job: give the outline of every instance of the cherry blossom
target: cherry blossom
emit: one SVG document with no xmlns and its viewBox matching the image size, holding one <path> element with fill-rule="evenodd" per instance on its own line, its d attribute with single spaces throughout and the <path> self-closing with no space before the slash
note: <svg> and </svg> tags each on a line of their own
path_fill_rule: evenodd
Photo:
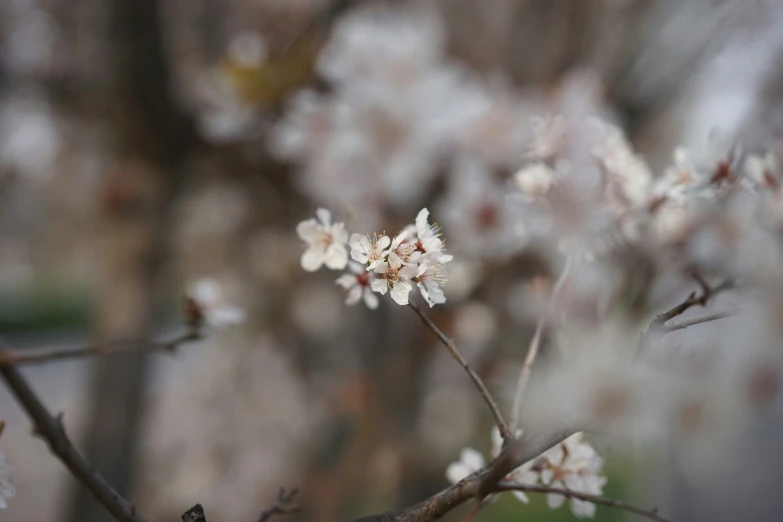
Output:
<svg viewBox="0 0 783 522">
<path fill-rule="evenodd" d="M 603 460 L 595 451 L 590 444 L 582 440 L 582 433 L 577 433 L 550 449 L 542 455 L 542 469 L 540 473 L 541 483 L 556 488 L 568 489 L 573 491 L 595 495 L 600 495 L 607 479 L 600 475 L 603 467 Z M 575 516 L 593 518 L 597 506 L 589 502 L 577 499 L 570 499 L 571 509 Z M 555 509 L 561 506 L 565 499 L 562 495 L 548 493 L 547 502 L 550 508 Z"/>
<path fill-rule="evenodd" d="M 212 327 L 219 328 L 243 323 L 246 318 L 245 311 L 238 307 L 227 303 L 223 286 L 214 278 L 202 278 L 189 285 L 187 295 L 198 307 L 197 313 Z"/>
<path fill-rule="evenodd" d="M 331 212 L 323 208 L 319 208 L 316 212 L 318 219 L 311 219 L 300 222 L 297 227 L 297 232 L 300 238 L 308 245 L 301 258 L 301 265 L 304 270 L 312 272 L 317 271 L 324 264 L 331 269 L 341 270 L 346 266 L 348 259 L 348 253 L 345 246 L 348 236 L 343 223 L 331 223 Z"/>
<path fill-rule="evenodd" d="M 361 265 L 354 263 L 349 263 L 348 267 L 352 273 L 342 275 L 336 280 L 336 284 L 342 287 L 346 293 L 346 304 L 350 306 L 357 304 L 362 299 L 369 309 L 376 309 L 379 304 L 378 298 L 372 291 L 371 285 L 375 277 L 374 272 L 369 272 Z"/>
<path fill-rule="evenodd" d="M 387 254 L 386 250 L 391 244 L 391 239 L 385 235 L 374 235 L 371 239 L 369 236 L 358 234 L 352 234 L 349 243 L 351 250 L 351 258 L 360 263 L 367 265 L 366 270 L 374 270 Z"/>
<path fill-rule="evenodd" d="M 393 250 L 388 257 L 388 261 L 382 261 L 375 267 L 375 273 L 379 274 L 380 278 L 372 283 L 372 290 L 383 295 L 389 290 L 390 295 L 395 302 L 401 305 L 407 305 L 410 292 L 413 289 L 411 283 L 414 278 L 420 276 L 426 269 L 426 265 L 405 264 Z"/>
<path fill-rule="evenodd" d="M 473 473 L 483 468 L 486 463 L 482 454 L 478 451 L 472 448 L 465 448 L 461 451 L 459 460 L 450 464 L 446 470 L 445 476 L 450 483 L 455 484 L 466 478 Z"/>
<path fill-rule="evenodd" d="M 15 488 L 11 482 L 11 479 L 14 473 L 14 468 L 9 465 L 6 461 L 4 453 L 0 451 L 0 509 L 3 509 L 7 508 L 7 499 L 13 498 L 15 496 L 16 492 Z"/>
</svg>

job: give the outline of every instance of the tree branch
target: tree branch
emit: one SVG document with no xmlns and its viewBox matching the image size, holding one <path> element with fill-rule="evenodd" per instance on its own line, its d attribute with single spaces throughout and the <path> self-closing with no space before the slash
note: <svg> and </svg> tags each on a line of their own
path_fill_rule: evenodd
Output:
<svg viewBox="0 0 783 522">
<path fill-rule="evenodd" d="M 570 499 L 576 499 L 585 501 L 600 505 L 620 509 L 646 518 L 658 522 L 670 522 L 669 519 L 659 516 L 657 508 L 647 510 L 628 504 L 618 500 L 600 496 L 587 494 L 565 489 L 542 485 L 523 485 L 511 483 L 498 483 L 496 490 L 497 492 L 512 491 L 531 492 L 536 493 L 558 494 Z"/>
<path fill-rule="evenodd" d="M 696 325 L 718 320 L 735 316 L 742 312 L 740 309 L 734 309 L 693 318 L 669 325 L 665 325 L 667 332 L 671 332 L 687 328 Z"/>
<path fill-rule="evenodd" d="M 730 289 L 734 286 L 732 280 L 727 280 L 715 287 L 711 287 L 699 274 L 695 273 L 692 275 L 701 288 L 701 293 L 693 292 L 683 301 L 669 310 L 658 315 L 652 320 L 645 331 L 641 335 L 637 348 L 636 356 L 637 358 L 657 339 L 667 332 L 666 322 L 682 314 L 693 306 L 705 306 L 711 298 L 722 292 Z"/>
<path fill-rule="evenodd" d="M 70 472 L 118 522 L 146 522 L 133 505 L 116 491 L 92 467 L 71 443 L 66 434 L 60 416 L 53 417 L 48 411 L 20 373 L 13 365 L 0 366 L 0 374 L 9 389 L 23 408 L 33 423 L 35 433 L 48 442 L 51 450 L 61 461 Z M 10 355 L 0 340 L 0 355 L 6 360 Z"/>
<path fill-rule="evenodd" d="M 132 339 L 112 341 L 104 344 L 88 346 L 72 349 L 53 349 L 31 353 L 10 351 L 4 350 L 0 352 L 0 367 L 16 366 L 28 364 L 39 364 L 59 360 L 81 358 L 93 356 L 106 356 L 130 352 L 138 352 L 140 345 L 144 351 L 157 351 L 174 352 L 180 345 L 203 339 L 203 335 L 198 330 L 190 329 L 190 330 L 168 341 L 160 341 L 136 340 Z"/>
<path fill-rule="evenodd" d="M 519 411 L 524 393 L 531 374 L 533 365 L 537 357 L 541 339 L 547 318 L 552 312 L 552 308 L 564 286 L 574 259 L 569 258 L 560 276 L 553 289 L 548 308 L 543 316 L 537 322 L 534 334 L 529 345 L 526 357 L 518 380 L 513 402 L 511 416 L 511 430 L 516 432 Z"/>
<path fill-rule="evenodd" d="M 419 307 L 413 303 L 409 303 L 409 307 L 420 317 L 423 322 L 449 351 L 453 358 L 459 362 L 471 379 L 490 409 L 503 439 L 507 441 L 513 440 L 513 436 L 508 427 L 496 402 L 478 375 L 464 358 L 455 345 Z"/>
<path fill-rule="evenodd" d="M 266 522 L 274 516 L 288 514 L 300 511 L 300 507 L 294 503 L 294 498 L 298 492 L 297 488 L 288 491 L 283 487 L 281 487 L 277 496 L 276 503 L 268 509 L 263 511 L 259 517 L 258 522 Z"/>
</svg>

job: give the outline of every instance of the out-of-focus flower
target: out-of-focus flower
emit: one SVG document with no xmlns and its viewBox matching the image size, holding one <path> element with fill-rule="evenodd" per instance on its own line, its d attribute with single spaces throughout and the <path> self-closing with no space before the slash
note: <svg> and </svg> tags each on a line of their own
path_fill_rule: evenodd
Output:
<svg viewBox="0 0 783 522">
<path fill-rule="evenodd" d="M 344 269 L 348 261 L 348 254 L 345 244 L 348 238 L 343 222 L 331 224 L 331 214 L 327 209 L 319 208 L 316 212 L 318 219 L 311 219 L 300 222 L 297 227 L 297 232 L 300 238 L 308 245 L 301 258 L 301 265 L 304 270 L 312 272 L 317 271 L 324 263 L 328 268 L 339 270 Z"/>
<path fill-rule="evenodd" d="M 3 509 L 7 507 L 7 500 L 15 496 L 16 492 L 15 488 L 11 482 L 11 479 L 14 473 L 14 468 L 7 464 L 4 453 L 0 451 L 0 509 Z"/>
<path fill-rule="evenodd" d="M 351 250 L 351 258 L 358 262 L 366 265 L 366 271 L 374 270 L 387 254 L 386 250 L 391 244 L 391 239 L 385 235 L 374 235 L 371 239 L 368 235 L 352 234 L 349 243 Z"/>
<path fill-rule="evenodd" d="M 189 319 L 191 323 L 196 324 L 200 323 L 202 319 L 212 327 L 219 328 L 244 323 L 246 315 L 244 310 L 227 302 L 223 288 L 219 282 L 212 278 L 202 278 L 189 285 L 187 295 L 196 308 L 189 313 L 197 317 Z"/>
<path fill-rule="evenodd" d="M 526 156 L 531 159 L 536 160 L 547 160 L 556 156 L 564 148 L 566 135 L 565 126 L 565 121 L 563 117 L 559 115 L 557 116 L 540 117 L 536 116 L 530 118 L 530 123 L 533 129 L 533 138 L 528 148 Z"/>
<path fill-rule="evenodd" d="M 376 309 L 379 304 L 378 298 L 373 292 L 371 286 L 375 277 L 374 273 L 364 269 L 364 267 L 355 263 L 349 263 L 350 274 L 344 274 L 336 280 L 336 284 L 342 287 L 346 293 L 346 304 L 350 306 L 354 305 L 363 299 L 366 306 L 370 309 Z"/>
<path fill-rule="evenodd" d="M 466 478 L 473 473 L 483 468 L 486 462 L 482 454 L 473 448 L 465 448 L 461 451 L 459 460 L 451 463 L 446 470 L 445 476 L 450 483 L 455 484 Z"/>
<path fill-rule="evenodd" d="M 543 484 L 553 487 L 567 489 L 578 492 L 595 495 L 600 495 L 607 479 L 600 475 L 603 467 L 603 460 L 595 451 L 590 444 L 582 439 L 582 433 L 577 433 L 544 453 L 541 458 L 543 462 L 540 477 Z M 596 506 L 592 503 L 577 499 L 570 499 L 571 509 L 575 516 L 592 518 L 595 514 Z M 547 502 L 550 508 L 554 509 L 560 507 L 566 498 L 561 495 L 550 493 L 547 496 Z"/>
<path fill-rule="evenodd" d="M 526 166 L 519 170 L 514 176 L 514 180 L 517 186 L 524 195 L 533 198 L 546 196 L 552 186 L 556 180 L 558 173 L 543 162 L 537 162 Z"/>
</svg>

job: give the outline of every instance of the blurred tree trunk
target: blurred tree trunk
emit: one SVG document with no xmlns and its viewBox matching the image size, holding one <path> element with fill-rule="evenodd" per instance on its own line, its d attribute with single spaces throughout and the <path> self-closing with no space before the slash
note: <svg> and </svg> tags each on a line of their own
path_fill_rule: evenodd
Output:
<svg viewBox="0 0 783 522">
<path fill-rule="evenodd" d="M 166 262 L 171 210 L 183 179 L 188 151 L 196 141 L 191 120 L 177 108 L 169 88 L 170 76 L 166 61 L 157 2 L 153 0 L 114 0 L 109 7 L 109 33 L 111 82 L 107 98 L 110 109 L 115 164 L 106 175 L 101 195 L 100 236 L 98 243 L 101 271 L 98 275 L 98 297 L 96 321 L 97 342 L 120 338 L 147 338 L 153 333 L 165 285 L 161 284 Z M 90 388 L 89 422 L 85 439 L 86 456 L 120 493 L 127 495 L 132 483 L 147 369 L 146 357 L 140 354 L 97 360 Z M 80 486 L 74 485 L 67 517 L 74 522 L 88 522 L 112 519 Z"/>
</svg>

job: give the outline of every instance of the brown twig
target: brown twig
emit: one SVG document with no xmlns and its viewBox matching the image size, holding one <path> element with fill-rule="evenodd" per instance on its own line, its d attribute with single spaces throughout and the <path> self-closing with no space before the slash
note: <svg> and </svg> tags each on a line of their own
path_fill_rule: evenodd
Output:
<svg viewBox="0 0 783 522">
<path fill-rule="evenodd" d="M 695 273 L 692 275 L 701 288 L 701 293 L 693 292 L 683 301 L 669 310 L 658 315 L 652 320 L 645 331 L 641 335 L 637 348 L 636 357 L 640 356 L 653 341 L 659 338 L 668 331 L 666 324 L 668 321 L 682 314 L 693 306 L 705 306 L 711 298 L 726 290 L 733 288 L 733 281 L 727 280 L 715 287 L 710 286 L 699 274 Z"/>
<path fill-rule="evenodd" d="M 25 352 L 0 351 L 0 367 L 16 366 L 28 364 L 37 364 L 67 359 L 73 359 L 94 356 L 106 356 L 129 352 L 138 351 L 140 346 L 145 351 L 155 351 L 174 352 L 180 345 L 190 342 L 201 340 L 204 336 L 198 331 L 192 329 L 168 341 L 130 340 L 118 340 L 103 344 L 70 349 L 53 349 L 29 353 Z"/>
<path fill-rule="evenodd" d="M 742 312 L 740 309 L 732 309 L 734 310 L 729 310 L 697 317 L 691 319 L 668 325 L 664 325 L 667 332 L 671 332 L 687 328 L 696 325 L 718 320 L 735 316 Z"/>
<path fill-rule="evenodd" d="M 182 514 L 181 518 L 183 522 L 207 522 L 206 516 L 203 507 L 199 504 L 195 505 Z"/>
<path fill-rule="evenodd" d="M 553 306 L 564 286 L 572 265 L 573 259 L 569 258 L 560 276 L 553 289 L 548 308 L 543 316 L 537 322 L 534 334 L 529 345 L 526 357 L 518 380 L 513 402 L 511 416 L 511 430 L 516 431 L 521 403 L 528 382 L 539 350 L 542 334 L 548 318 L 552 311 Z"/>
<path fill-rule="evenodd" d="M 146 522 L 133 505 L 119 494 L 87 461 L 71 443 L 66 434 L 60 416 L 54 417 L 50 414 L 18 370 L 12 365 L 2 365 L 0 369 L 0 374 L 9 389 L 26 412 L 33 424 L 35 433 L 48 442 L 51 450 L 60 460 L 70 472 L 118 522 Z M 0 341 L 0 354 L 7 360 L 9 353 Z"/>
<path fill-rule="evenodd" d="M 564 440 L 575 432 L 568 430 L 561 433 L 554 433 L 549 437 L 529 439 L 517 439 L 505 445 L 499 456 L 484 467 L 457 483 L 406 509 L 399 513 L 384 513 L 360 518 L 354 522 L 431 522 L 440 518 L 462 504 L 473 499 L 483 500 L 486 496 L 496 491 L 498 485 L 506 475 L 524 463 L 538 456 L 546 450 Z"/>
<path fill-rule="evenodd" d="M 288 491 L 283 487 L 281 487 L 277 496 L 276 503 L 268 509 L 263 511 L 259 517 L 258 522 L 266 522 L 275 515 L 282 515 L 297 512 L 300 510 L 300 506 L 294 503 L 294 499 L 299 490 L 296 488 Z"/>
<path fill-rule="evenodd" d="M 449 351 L 453 358 L 459 362 L 471 379 L 490 409 L 498 427 L 501 435 L 505 441 L 513 440 L 513 436 L 509 430 L 508 427 L 496 402 L 478 375 L 464 358 L 455 345 L 419 307 L 412 303 L 409 303 L 409 307 L 418 315 L 423 322 Z"/>
<path fill-rule="evenodd" d="M 511 483 L 498 483 L 496 491 L 500 492 L 507 491 L 516 491 L 538 493 L 548 493 L 558 494 L 570 499 L 572 498 L 589 502 L 596 504 L 623 510 L 657 522 L 670 522 L 670 520 L 659 515 L 657 508 L 648 510 L 634 506 L 618 500 L 600 496 L 587 494 L 566 489 L 542 485 L 523 485 Z"/>
</svg>

